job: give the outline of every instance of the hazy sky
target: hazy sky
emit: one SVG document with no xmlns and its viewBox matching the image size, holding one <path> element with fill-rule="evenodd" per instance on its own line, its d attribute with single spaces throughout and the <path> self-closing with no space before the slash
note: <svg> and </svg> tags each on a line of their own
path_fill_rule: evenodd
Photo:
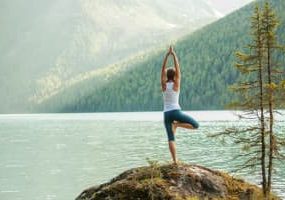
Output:
<svg viewBox="0 0 285 200">
<path fill-rule="evenodd" d="M 246 4 L 251 2 L 255 0 L 207 0 L 212 3 L 214 7 L 223 13 L 226 14 L 241 7 L 241 6 L 246 5 Z"/>
</svg>

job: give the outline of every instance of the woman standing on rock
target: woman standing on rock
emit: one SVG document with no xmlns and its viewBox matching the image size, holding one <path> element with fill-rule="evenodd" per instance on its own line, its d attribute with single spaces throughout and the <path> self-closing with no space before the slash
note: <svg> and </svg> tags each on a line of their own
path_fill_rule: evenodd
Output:
<svg viewBox="0 0 285 200">
<path fill-rule="evenodd" d="M 163 62 L 161 73 L 161 85 L 163 93 L 164 105 L 164 123 L 166 130 L 169 144 L 169 148 L 174 164 L 177 164 L 176 153 L 175 139 L 174 135 L 177 127 L 180 127 L 190 129 L 197 129 L 199 126 L 198 122 L 188 115 L 182 112 L 179 103 L 180 84 L 181 80 L 181 75 L 179 63 L 175 52 L 171 45 L 167 53 Z M 170 68 L 166 69 L 167 60 L 169 56 L 173 56 L 174 62 L 174 68 Z"/>
</svg>

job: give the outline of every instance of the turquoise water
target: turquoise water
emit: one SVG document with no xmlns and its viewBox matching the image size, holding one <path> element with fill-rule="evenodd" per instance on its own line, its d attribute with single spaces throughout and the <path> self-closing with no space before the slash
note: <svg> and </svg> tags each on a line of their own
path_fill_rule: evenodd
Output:
<svg viewBox="0 0 285 200">
<path fill-rule="evenodd" d="M 154 112 L 150 113 L 114 113 L 68 114 L 44 114 L 22 115 L 0 115 L 0 200 L 67 200 L 74 199 L 84 188 L 105 182 L 127 169 L 138 166 L 147 165 L 146 158 L 166 162 L 170 160 L 170 156 L 168 150 L 166 134 L 162 122 L 162 113 Z M 188 112 L 200 122 L 200 129 L 192 131 L 179 129 L 176 135 L 177 147 L 177 154 L 181 161 L 198 164 L 220 170 L 230 171 L 235 169 L 235 164 L 240 161 L 231 159 L 239 153 L 239 148 L 231 144 L 221 144 L 216 140 L 208 138 L 207 134 L 222 130 L 234 124 L 245 125 L 245 123 L 238 120 L 231 112 L 221 111 L 216 111 L 205 112 Z M 285 199 L 285 163 L 277 163 L 276 174 L 274 174 L 274 191 Z M 260 183 L 260 174 L 243 171 L 233 175 L 244 178 L 254 183 Z M 280 116 L 277 129 L 284 135 L 285 125 L 284 119 Z"/>
</svg>

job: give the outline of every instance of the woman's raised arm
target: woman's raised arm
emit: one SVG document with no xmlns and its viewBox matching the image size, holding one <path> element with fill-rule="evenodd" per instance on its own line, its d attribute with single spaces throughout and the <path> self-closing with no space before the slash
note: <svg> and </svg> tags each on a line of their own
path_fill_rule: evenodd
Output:
<svg viewBox="0 0 285 200">
<path fill-rule="evenodd" d="M 181 73 L 180 68 L 179 62 L 176 54 L 175 51 L 174 52 L 172 45 L 170 49 L 170 54 L 174 55 L 173 56 L 175 71 L 175 80 L 174 78 L 175 84 L 175 90 L 179 90 L 180 88 Z"/>
<path fill-rule="evenodd" d="M 170 55 L 170 51 L 169 50 L 165 56 L 162 66 L 161 73 L 161 87 L 164 92 L 166 88 L 166 80 L 167 82 L 166 73 L 166 67 L 168 56 Z"/>
</svg>

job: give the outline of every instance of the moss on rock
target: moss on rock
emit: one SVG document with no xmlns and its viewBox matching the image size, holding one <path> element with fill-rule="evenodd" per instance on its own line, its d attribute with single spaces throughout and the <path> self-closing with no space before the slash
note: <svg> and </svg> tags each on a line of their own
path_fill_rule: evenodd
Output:
<svg viewBox="0 0 285 200">
<path fill-rule="evenodd" d="M 148 200 L 146 199 L 155 200 L 218 200 L 224 199 L 231 200 L 255 200 L 262 199 L 262 190 L 257 186 L 235 178 L 225 173 L 209 169 L 201 166 L 185 164 L 173 165 L 164 165 L 160 166 L 156 163 L 151 163 L 150 166 L 136 168 L 126 171 L 110 181 L 110 182 L 84 190 L 76 199 L 77 200 Z M 279 199 L 276 197 L 271 197 L 272 200 Z"/>
</svg>

